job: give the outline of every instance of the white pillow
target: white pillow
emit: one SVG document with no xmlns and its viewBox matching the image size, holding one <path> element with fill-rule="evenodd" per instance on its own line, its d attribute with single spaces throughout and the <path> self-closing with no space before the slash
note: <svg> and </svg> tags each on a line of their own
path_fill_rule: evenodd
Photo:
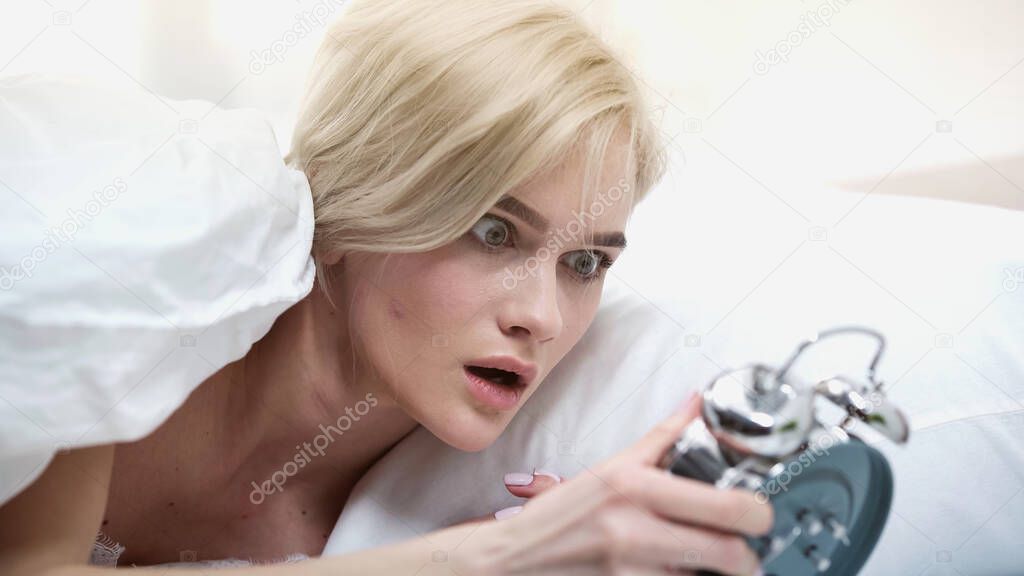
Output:
<svg viewBox="0 0 1024 576">
<path fill-rule="evenodd" d="M 900 448 L 877 442 L 895 469 L 896 490 L 892 515 L 864 574 L 906 574 L 959 572 L 974 575 L 1019 573 L 1024 555 L 1016 540 L 1024 523 L 1024 445 L 1020 441 L 1024 421 L 1024 213 L 920 198 L 870 196 L 842 217 L 861 197 L 827 192 L 776 198 L 760 189 L 683 195 L 668 181 L 637 212 L 629 228 L 630 246 L 608 281 L 594 325 L 533 396 L 494 445 L 479 453 L 463 453 L 446 446 L 421 428 L 389 452 L 356 487 L 327 544 L 324 554 L 338 554 L 404 539 L 522 502 L 508 494 L 501 481 L 505 472 L 547 468 L 570 478 L 627 446 L 676 408 L 687 391 L 701 387 L 722 370 L 757 361 L 779 365 L 805 335 L 840 324 L 862 324 L 882 330 L 889 342 L 878 371 L 891 388 L 891 398 L 909 414 L 913 427 L 908 446 Z M 804 379 L 839 372 L 861 377 L 872 352 L 871 341 L 848 338 L 824 342 L 796 368 Z"/>
<path fill-rule="evenodd" d="M 35 479 L 58 449 L 140 439 L 161 424 L 206 377 L 243 354 L 268 331 L 274 319 L 311 290 L 314 272 L 311 258 L 312 202 L 305 175 L 284 165 L 270 124 L 255 110 L 220 110 L 207 101 L 165 101 L 135 86 L 114 88 L 81 80 L 32 76 L 0 78 L 0 371 L 0 505 Z"/>
</svg>

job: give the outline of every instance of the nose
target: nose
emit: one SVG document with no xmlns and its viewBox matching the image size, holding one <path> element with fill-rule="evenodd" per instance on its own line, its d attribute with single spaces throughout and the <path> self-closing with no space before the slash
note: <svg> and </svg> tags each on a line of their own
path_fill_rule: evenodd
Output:
<svg viewBox="0 0 1024 576">
<path fill-rule="evenodd" d="M 564 328 L 558 298 L 557 264 L 545 263 L 528 273 L 521 275 L 513 284 L 503 283 L 501 290 L 507 291 L 499 321 L 502 332 L 511 337 L 528 337 L 539 342 L 544 342 L 556 338 Z"/>
</svg>

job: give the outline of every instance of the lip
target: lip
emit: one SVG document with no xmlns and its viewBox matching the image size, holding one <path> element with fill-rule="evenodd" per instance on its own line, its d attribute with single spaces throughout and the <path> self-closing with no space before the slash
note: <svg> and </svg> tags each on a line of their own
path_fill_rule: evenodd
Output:
<svg viewBox="0 0 1024 576">
<path fill-rule="evenodd" d="M 481 378 L 470 372 L 467 367 L 463 367 L 463 373 L 467 383 L 467 387 L 471 395 L 479 402 L 492 408 L 503 411 L 512 410 L 518 406 L 525 388 L 521 386 L 502 386 Z"/>
<path fill-rule="evenodd" d="M 498 355 L 469 361 L 464 363 L 464 368 L 470 366 L 475 366 L 489 368 L 494 368 L 516 373 L 519 377 L 516 388 L 520 389 L 527 388 L 532 385 L 538 373 L 538 367 L 534 364 L 525 362 L 514 356 L 508 355 Z"/>
</svg>

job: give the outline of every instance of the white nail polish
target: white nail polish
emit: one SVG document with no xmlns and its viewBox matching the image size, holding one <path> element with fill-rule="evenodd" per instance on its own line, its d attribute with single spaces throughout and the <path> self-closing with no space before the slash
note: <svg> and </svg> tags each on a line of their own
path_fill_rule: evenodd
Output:
<svg viewBox="0 0 1024 576">
<path fill-rule="evenodd" d="M 519 513 L 523 510 L 523 506 L 514 506 L 503 509 L 498 511 L 493 515 L 496 520 L 503 520 L 513 516 Z"/>
<path fill-rule="evenodd" d="M 555 473 L 540 469 L 534 469 L 533 475 L 545 476 L 553 479 L 556 483 L 561 483 L 561 478 Z"/>
<path fill-rule="evenodd" d="M 517 486 L 525 486 L 531 484 L 534 478 L 532 474 L 515 472 L 517 473 L 509 473 L 504 476 L 504 482 L 506 485 Z"/>
</svg>

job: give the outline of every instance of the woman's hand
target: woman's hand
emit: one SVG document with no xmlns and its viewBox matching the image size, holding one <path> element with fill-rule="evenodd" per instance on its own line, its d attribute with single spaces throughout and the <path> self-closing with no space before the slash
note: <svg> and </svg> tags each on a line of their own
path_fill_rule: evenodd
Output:
<svg viewBox="0 0 1024 576">
<path fill-rule="evenodd" d="M 721 490 L 704 483 L 672 475 L 657 466 L 657 461 L 700 411 L 700 396 L 694 396 L 680 411 L 658 424 L 634 445 L 602 463 L 544 491 L 526 503 L 521 512 L 502 521 L 481 524 L 460 547 L 457 560 L 472 574 L 666 574 L 668 568 L 709 569 L 728 574 L 751 575 L 759 570 L 758 559 L 739 534 L 760 535 L 769 532 L 773 522 L 771 505 L 756 501 L 753 493 L 742 490 Z"/>
</svg>

